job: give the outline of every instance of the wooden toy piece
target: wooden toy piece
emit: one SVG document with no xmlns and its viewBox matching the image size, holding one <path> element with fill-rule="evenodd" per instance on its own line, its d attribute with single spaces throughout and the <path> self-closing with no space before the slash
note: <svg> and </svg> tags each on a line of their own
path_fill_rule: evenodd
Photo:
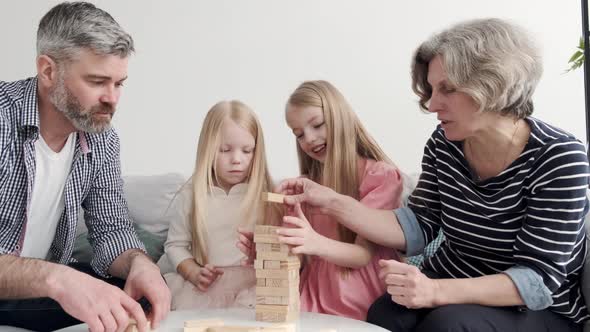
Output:
<svg viewBox="0 0 590 332">
<path fill-rule="evenodd" d="M 297 280 L 297 285 L 299 282 L 299 269 L 297 268 L 291 269 L 271 270 L 257 269 L 255 270 L 256 278 L 284 279 Z"/>
<path fill-rule="evenodd" d="M 223 326 L 224 322 L 220 319 L 216 318 L 215 318 L 210 319 L 194 320 L 189 320 L 184 322 L 184 327 L 199 327 L 206 326 L 204 327 L 219 326 Z"/>
<path fill-rule="evenodd" d="M 279 235 L 275 233 L 276 234 L 268 234 L 254 233 L 254 241 L 258 246 L 258 243 L 280 244 L 279 237 Z"/>
<path fill-rule="evenodd" d="M 216 327 L 210 327 L 205 330 L 205 332 L 259 332 L 263 331 L 258 327 L 250 326 L 220 326 Z"/>
<path fill-rule="evenodd" d="M 300 266 L 300 260 L 296 259 L 288 261 L 286 260 L 260 260 L 256 259 L 254 262 L 254 269 L 275 270 L 299 270 Z"/>
<path fill-rule="evenodd" d="M 276 325 L 267 327 L 251 326 L 225 326 L 211 327 L 207 328 L 206 332 L 295 332 L 295 328 L 294 324 L 286 324 L 280 325 Z"/>
<path fill-rule="evenodd" d="M 285 195 L 268 192 L 264 192 L 266 193 L 263 193 L 263 199 L 265 202 L 278 203 L 284 203 L 284 199 Z"/>
<path fill-rule="evenodd" d="M 261 234 L 276 234 L 276 230 L 281 227 L 276 226 L 264 225 L 255 225 L 254 233 Z"/>
<path fill-rule="evenodd" d="M 257 249 L 256 255 L 256 259 L 268 260 L 285 261 L 295 261 L 295 260 L 299 261 L 299 257 L 289 252 L 282 252 L 262 251 L 258 251 L 258 247 Z"/>
<path fill-rule="evenodd" d="M 256 311 L 256 320 L 260 321 L 269 322 L 287 322 L 296 320 L 299 316 L 299 311 L 292 311 L 288 313 L 270 312 L 260 311 Z"/>
<path fill-rule="evenodd" d="M 290 296 L 288 297 L 294 296 L 299 297 L 299 293 L 298 284 L 294 285 L 290 285 L 289 287 L 280 287 L 282 288 L 274 287 L 256 287 L 256 296 Z"/>
<path fill-rule="evenodd" d="M 256 259 L 254 263 L 257 281 L 256 294 L 256 320 L 268 322 L 282 322 L 291 321 L 299 317 L 299 271 L 301 264 L 299 256 L 292 254 L 288 246 L 278 242 L 277 226 L 256 225 L 254 235 L 254 241 L 256 245 Z"/>
<path fill-rule="evenodd" d="M 137 327 L 137 323 L 135 319 L 131 318 L 130 317 L 129 322 L 127 328 L 126 327 L 125 332 L 138 332 L 139 330 Z M 150 331 L 151 331 L 151 325 L 149 319 L 147 322 L 147 330 Z"/>
<path fill-rule="evenodd" d="M 220 319 L 215 318 L 213 319 L 193 320 L 185 321 L 184 326 L 184 332 L 206 332 L 207 329 L 211 327 L 219 326 L 223 326 L 224 322 Z"/>
<path fill-rule="evenodd" d="M 256 304 L 271 305 L 285 305 L 283 306 L 295 305 L 297 304 L 299 300 L 297 297 L 281 296 L 257 296 L 256 299 Z"/>
<path fill-rule="evenodd" d="M 256 252 L 275 252 L 286 253 L 290 253 L 290 249 L 288 245 L 279 243 L 257 243 L 256 246 Z"/>
</svg>

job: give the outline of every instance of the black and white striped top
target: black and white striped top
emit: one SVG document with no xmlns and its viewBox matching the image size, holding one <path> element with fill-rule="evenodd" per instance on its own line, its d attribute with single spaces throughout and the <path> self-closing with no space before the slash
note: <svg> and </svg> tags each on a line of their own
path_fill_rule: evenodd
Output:
<svg viewBox="0 0 590 332">
<path fill-rule="evenodd" d="M 532 132 L 522 154 L 500 174 L 484 181 L 476 182 L 463 153 L 462 142 L 452 142 L 446 139 L 440 127 L 434 132 L 425 147 L 420 180 L 409 200 L 409 207 L 417 219 L 427 244 L 435 239 L 441 226 L 446 239 L 434 256 L 425 260 L 424 267 L 434 271 L 444 278 L 466 278 L 501 273 L 513 267 L 527 267 L 538 273 L 551 295 L 553 302 L 548 309 L 579 322 L 590 318 L 580 288 L 580 279 L 586 250 L 583 218 L 588 210 L 587 190 L 589 182 L 589 167 L 584 145 L 570 134 L 534 118 L 526 118 Z"/>
</svg>

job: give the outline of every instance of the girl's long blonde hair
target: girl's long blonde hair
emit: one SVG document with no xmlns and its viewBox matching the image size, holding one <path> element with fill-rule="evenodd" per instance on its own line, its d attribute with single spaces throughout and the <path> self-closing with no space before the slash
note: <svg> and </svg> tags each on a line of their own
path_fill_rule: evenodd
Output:
<svg viewBox="0 0 590 332">
<path fill-rule="evenodd" d="M 215 162 L 221 142 L 221 127 L 225 121 L 233 121 L 248 131 L 255 138 L 255 146 L 247 180 L 249 185 L 241 206 L 243 220 L 251 220 L 256 217 L 256 223 L 267 224 L 274 223 L 273 214 L 269 207 L 265 207 L 261 197 L 263 192 L 272 190 L 273 183 L 268 171 L 265 153 L 265 146 L 261 126 L 254 112 L 242 102 L 236 100 L 219 102 L 210 109 L 204 120 L 199 138 L 195 168 L 191 178 L 193 199 L 191 205 L 190 221 L 192 240 L 192 252 L 197 264 L 204 265 L 208 263 L 207 234 L 205 219 L 207 215 L 207 205 L 208 195 L 212 192 L 212 188 L 216 182 Z"/>
<path fill-rule="evenodd" d="M 318 80 L 303 82 L 289 97 L 287 105 L 299 107 L 318 107 L 322 109 L 327 133 L 327 147 L 326 158 L 323 164 L 307 155 L 297 143 L 297 151 L 299 163 L 300 173 L 308 176 L 312 180 L 328 187 L 341 194 L 353 197 L 358 200 L 359 196 L 360 177 L 359 170 L 359 159 L 363 158 L 386 162 L 394 165 L 372 137 L 366 130 L 342 94 L 330 83 L 326 81 Z M 339 224 L 338 225 L 339 240 L 344 242 L 353 243 L 357 234 Z"/>
</svg>

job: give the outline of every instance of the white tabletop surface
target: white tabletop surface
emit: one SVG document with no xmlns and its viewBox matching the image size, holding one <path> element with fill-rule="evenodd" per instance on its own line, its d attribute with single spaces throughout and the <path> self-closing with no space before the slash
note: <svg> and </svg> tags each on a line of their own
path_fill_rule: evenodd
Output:
<svg viewBox="0 0 590 332">
<path fill-rule="evenodd" d="M 255 320 L 255 313 L 253 309 L 241 309 L 233 308 L 231 309 L 183 310 L 170 312 L 169 316 L 162 322 L 156 331 L 167 332 L 182 332 L 185 320 L 207 319 L 218 318 L 224 321 L 225 325 L 252 326 L 273 326 L 269 323 L 259 322 Z M 300 317 L 295 323 L 298 332 L 317 332 L 321 330 L 334 330 L 337 332 L 356 332 L 360 331 L 373 332 L 382 332 L 386 330 L 371 324 L 362 321 L 335 316 L 315 313 L 301 312 Z M 59 330 L 61 332 L 89 332 L 86 323 Z"/>
</svg>

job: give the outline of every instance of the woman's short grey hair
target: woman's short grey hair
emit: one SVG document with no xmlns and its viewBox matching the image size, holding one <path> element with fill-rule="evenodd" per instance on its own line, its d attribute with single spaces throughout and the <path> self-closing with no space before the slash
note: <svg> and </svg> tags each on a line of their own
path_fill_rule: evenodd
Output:
<svg viewBox="0 0 590 332">
<path fill-rule="evenodd" d="M 51 57 L 57 62 L 70 61 L 83 49 L 87 49 L 98 55 L 116 55 L 124 58 L 134 52 L 134 45 L 132 37 L 120 27 L 111 15 L 90 3 L 82 2 L 64 2 L 52 8 L 40 21 L 37 34 L 37 55 L 47 55 Z"/>
<path fill-rule="evenodd" d="M 491 18 L 468 21 L 456 25 L 433 36 L 418 47 L 414 54 L 412 66 L 412 88 L 420 98 L 419 105 L 424 110 L 428 110 L 428 102 L 432 95 L 432 88 L 427 81 L 429 62 L 439 54 L 442 58 L 442 64 L 447 74 L 447 84 L 452 88 L 471 96 L 479 106 L 481 111 L 492 111 L 519 118 L 523 118 L 532 114 L 533 110 L 532 96 L 542 73 L 542 59 L 539 51 L 527 32 L 518 26 L 503 20 Z"/>
</svg>

